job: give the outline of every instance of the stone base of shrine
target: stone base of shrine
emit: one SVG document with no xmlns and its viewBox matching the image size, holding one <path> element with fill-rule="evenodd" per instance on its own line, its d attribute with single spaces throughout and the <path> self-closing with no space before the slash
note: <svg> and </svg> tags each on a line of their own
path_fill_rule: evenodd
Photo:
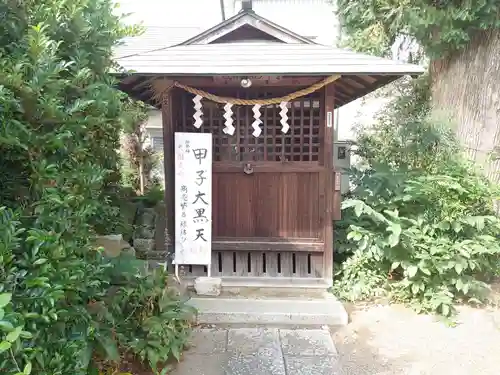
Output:
<svg viewBox="0 0 500 375">
<path fill-rule="evenodd" d="M 256 325 L 317 327 L 324 326 L 342 326 L 348 323 L 348 315 L 342 303 L 327 291 L 329 286 L 324 279 L 302 278 L 273 278 L 251 277 L 223 277 L 219 296 L 205 296 L 197 295 L 194 289 L 194 279 L 185 278 L 182 280 L 183 288 L 192 297 L 189 303 L 198 309 L 197 324 L 205 324 L 239 326 L 252 326 Z"/>
<path fill-rule="evenodd" d="M 241 297 L 256 298 L 265 297 L 286 298 L 290 297 L 307 299 L 314 298 L 322 298 L 326 295 L 330 295 L 327 291 L 330 286 L 324 279 L 318 278 L 295 278 L 251 277 L 224 277 L 215 279 L 221 279 L 221 284 L 220 295 L 223 297 Z M 183 277 L 182 280 L 188 290 L 194 291 L 195 277 Z"/>
<path fill-rule="evenodd" d="M 348 315 L 343 305 L 335 297 L 326 295 L 322 298 L 283 298 L 263 297 L 259 298 L 239 297 L 194 297 L 188 302 L 198 310 L 197 319 L 198 324 L 233 326 L 257 326 L 261 325 L 283 327 L 304 327 L 313 328 L 324 326 L 345 326 L 348 322 Z"/>
</svg>

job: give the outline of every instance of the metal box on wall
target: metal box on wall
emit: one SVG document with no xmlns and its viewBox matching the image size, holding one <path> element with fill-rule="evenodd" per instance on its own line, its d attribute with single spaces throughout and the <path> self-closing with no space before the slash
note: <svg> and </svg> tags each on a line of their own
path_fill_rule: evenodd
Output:
<svg viewBox="0 0 500 375">
<path fill-rule="evenodd" d="M 351 165 L 350 142 L 346 141 L 338 141 L 334 143 L 334 165 L 336 170 L 342 172 L 341 187 L 341 193 L 344 194 L 349 191 L 349 177 L 346 172 L 350 167 Z"/>
</svg>

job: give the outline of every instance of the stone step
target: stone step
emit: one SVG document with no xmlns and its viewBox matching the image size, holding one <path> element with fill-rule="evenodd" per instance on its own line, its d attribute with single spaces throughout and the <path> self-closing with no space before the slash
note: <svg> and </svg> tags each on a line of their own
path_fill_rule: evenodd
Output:
<svg viewBox="0 0 500 375">
<path fill-rule="evenodd" d="M 348 316 L 343 304 L 332 296 L 315 299 L 291 298 L 239 298 L 218 296 L 220 297 L 192 297 L 188 303 L 198 310 L 197 324 L 248 326 L 259 325 L 312 327 L 325 326 L 345 326 L 348 322 Z"/>
<path fill-rule="evenodd" d="M 307 298 L 322 298 L 327 292 L 329 286 L 324 279 L 308 278 L 283 278 L 261 277 L 226 277 L 222 279 L 222 295 L 231 296 L 261 297 L 263 296 L 281 298 L 296 297 Z"/>
<path fill-rule="evenodd" d="M 221 278 L 225 287 L 242 287 L 275 288 L 283 289 L 290 288 L 299 288 L 326 289 L 330 286 L 323 278 L 277 277 L 235 277 L 230 276 Z"/>
<path fill-rule="evenodd" d="M 321 278 L 300 278 L 280 277 L 276 278 L 270 277 L 221 277 L 221 296 L 228 296 L 260 297 L 267 297 L 286 298 L 290 297 L 313 298 L 321 298 L 326 295 L 329 295 L 327 291 L 331 285 Z M 193 290 L 194 282 L 197 277 L 182 277 L 183 285 L 189 290 Z"/>
</svg>

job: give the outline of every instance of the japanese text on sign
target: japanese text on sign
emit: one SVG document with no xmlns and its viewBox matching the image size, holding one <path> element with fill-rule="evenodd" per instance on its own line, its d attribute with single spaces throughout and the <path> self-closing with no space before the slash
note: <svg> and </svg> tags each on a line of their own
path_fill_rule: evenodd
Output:
<svg viewBox="0 0 500 375">
<path fill-rule="evenodd" d="M 207 133 L 175 133 L 175 220 L 176 233 L 175 264 L 192 264 L 209 265 L 211 261 L 212 221 L 211 223 L 212 207 L 212 135 Z"/>
</svg>

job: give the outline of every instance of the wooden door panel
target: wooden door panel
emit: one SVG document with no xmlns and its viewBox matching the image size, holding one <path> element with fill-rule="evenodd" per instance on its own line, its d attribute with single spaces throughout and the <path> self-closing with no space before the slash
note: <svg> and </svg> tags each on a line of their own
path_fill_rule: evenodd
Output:
<svg viewBox="0 0 500 375">
<path fill-rule="evenodd" d="M 281 213 L 277 205 L 280 201 L 280 189 L 282 174 L 278 173 L 257 173 L 252 176 L 247 176 L 254 180 L 254 209 L 253 216 L 256 223 L 255 232 L 259 233 L 259 237 L 280 237 L 280 215 Z"/>
<path fill-rule="evenodd" d="M 298 210 L 297 204 L 299 197 L 298 198 L 299 177 L 297 173 L 282 173 L 280 176 L 280 183 L 277 187 L 279 191 L 279 200 L 276 209 L 280 212 L 279 221 L 279 231 L 280 237 L 301 237 L 296 235 L 304 230 L 304 228 L 299 228 L 299 220 L 298 216 L 303 213 Z M 304 237 L 311 237 L 309 234 Z"/>
<path fill-rule="evenodd" d="M 320 238 L 320 230 L 319 226 L 321 213 L 320 210 L 318 197 L 319 193 L 319 173 L 297 173 L 297 186 L 295 203 L 297 211 L 295 229 L 296 227 L 296 237 L 307 238 Z"/>
<path fill-rule="evenodd" d="M 257 137 L 252 136 L 253 106 L 233 106 L 233 124 L 236 131 L 231 135 L 224 133 L 224 113 L 223 104 L 203 101 L 203 126 L 198 129 L 193 126 L 192 94 L 182 93 L 177 129 L 181 131 L 198 132 L 209 132 L 213 134 L 213 237 L 226 240 L 223 250 L 229 251 L 227 246 L 234 246 L 230 239 L 240 239 L 242 243 L 257 242 L 264 248 L 271 242 L 279 245 L 271 248 L 281 251 L 286 247 L 290 251 L 309 251 L 307 246 L 314 251 L 323 248 L 318 244 L 324 242 L 325 188 L 323 148 L 323 133 L 322 95 L 319 91 L 287 103 L 290 130 L 283 134 L 280 119 L 280 106 L 270 105 L 261 107 L 262 133 Z M 232 97 L 249 98 L 278 97 L 280 93 L 262 88 L 234 90 L 221 88 L 216 94 Z M 250 175 L 243 174 L 243 166 L 250 162 L 254 172 Z M 296 87 L 282 88 L 283 94 L 295 91 Z"/>
<path fill-rule="evenodd" d="M 214 237 L 245 237 L 254 232 L 254 225 L 252 203 L 253 186 L 244 176 L 227 173 L 213 174 L 213 188 L 212 192 L 213 206 L 213 233 Z"/>
<path fill-rule="evenodd" d="M 213 210 L 214 236 L 229 238 L 233 237 L 282 238 L 320 238 L 320 212 L 318 200 L 319 184 L 319 173 L 257 173 L 250 175 L 231 173 L 215 173 L 214 177 L 213 190 Z"/>
<path fill-rule="evenodd" d="M 279 196 L 278 214 L 279 220 L 279 237 L 288 238 L 320 238 L 319 223 L 320 215 L 318 207 L 318 202 L 319 182 L 318 173 L 280 173 Z"/>
</svg>

